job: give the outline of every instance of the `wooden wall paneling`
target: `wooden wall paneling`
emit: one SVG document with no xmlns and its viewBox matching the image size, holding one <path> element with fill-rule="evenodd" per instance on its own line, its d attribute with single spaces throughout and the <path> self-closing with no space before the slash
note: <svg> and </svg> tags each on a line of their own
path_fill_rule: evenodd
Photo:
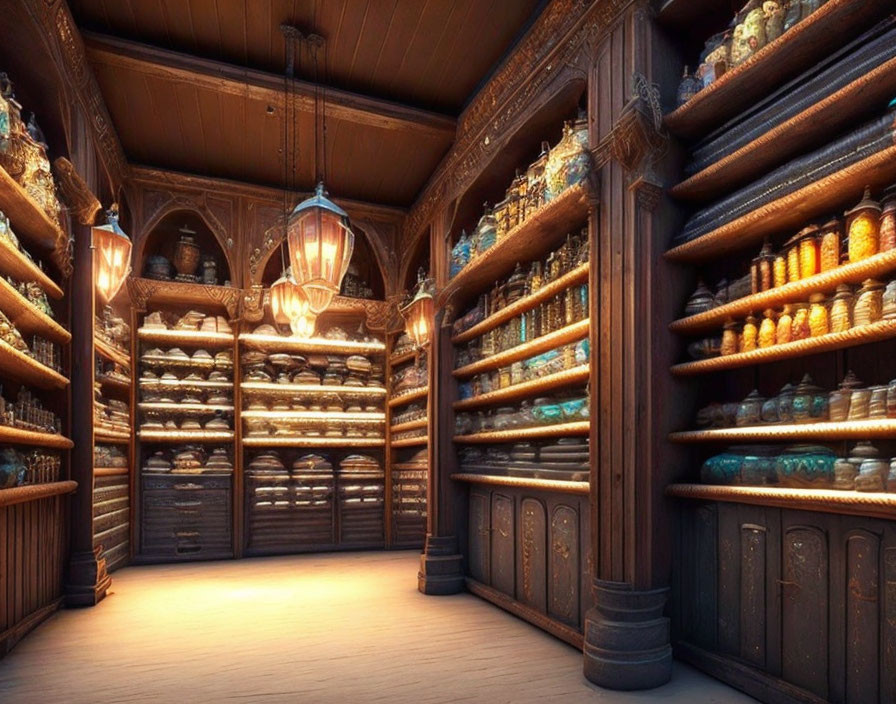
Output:
<svg viewBox="0 0 896 704">
<path fill-rule="evenodd" d="M 516 597 L 515 578 L 516 529 L 516 508 L 514 498 L 499 492 L 492 492 L 491 507 L 490 548 L 491 548 L 489 585 L 510 596 Z"/>
<path fill-rule="evenodd" d="M 471 576 L 479 582 L 490 585 L 490 561 L 491 507 L 490 493 L 478 488 L 471 488 L 469 495 L 469 547 L 467 555 L 468 569 Z"/>
<path fill-rule="evenodd" d="M 880 616 L 880 568 L 881 536 L 861 529 L 852 529 L 840 538 L 839 550 L 843 550 L 844 578 L 839 580 L 839 586 L 846 588 L 843 613 L 845 617 L 842 643 L 845 654 L 845 695 L 843 699 L 850 704 L 857 704 L 865 700 L 869 693 L 879 691 L 879 680 L 881 659 Z M 834 599 L 832 605 L 840 603 L 840 599 Z M 839 633 L 839 628 L 834 627 L 834 634 Z M 836 677 L 834 682 L 839 682 L 842 678 Z"/>
<path fill-rule="evenodd" d="M 896 679 L 892 675 L 896 670 L 896 529 L 891 525 L 886 527 L 884 545 L 882 552 L 882 571 L 879 586 L 881 590 L 881 625 L 880 702 L 896 701 Z"/>
<path fill-rule="evenodd" d="M 520 503 L 519 520 L 519 557 L 517 565 L 517 599 L 524 604 L 541 612 L 547 612 L 547 581 L 545 577 L 547 570 L 548 535 L 546 509 L 543 501 L 532 497 L 523 497 Z"/>
<path fill-rule="evenodd" d="M 580 595 L 581 575 L 580 513 L 575 508 L 562 502 L 551 502 L 549 529 L 548 598 L 548 613 L 551 617 L 578 628 L 580 624 L 580 614 L 581 602 Z"/>
</svg>

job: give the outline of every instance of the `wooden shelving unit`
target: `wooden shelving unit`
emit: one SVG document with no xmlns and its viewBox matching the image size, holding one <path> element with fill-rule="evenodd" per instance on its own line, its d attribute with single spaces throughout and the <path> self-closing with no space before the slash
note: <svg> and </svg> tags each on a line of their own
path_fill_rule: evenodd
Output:
<svg viewBox="0 0 896 704">
<path fill-rule="evenodd" d="M 105 429 L 101 428 L 97 428 L 94 433 L 95 442 L 115 444 L 129 444 L 131 437 L 130 433 L 120 432 Z"/>
<path fill-rule="evenodd" d="M 384 447 L 386 441 L 382 438 L 351 438 L 341 437 L 337 438 L 320 436 L 314 437 L 266 436 L 254 436 L 248 435 L 243 437 L 242 444 L 246 447 L 284 447 L 307 448 L 373 448 Z"/>
<path fill-rule="evenodd" d="M 32 199 L 20 185 L 4 169 L 0 169 L 0 209 L 10 220 L 13 224 L 13 230 L 23 243 L 32 244 L 41 250 L 46 251 L 51 250 L 55 245 L 57 241 L 64 238 L 60 229 Z"/>
<path fill-rule="evenodd" d="M 549 300 L 560 293 L 573 286 L 587 282 L 588 278 L 590 265 L 586 263 L 580 265 L 557 280 L 543 286 L 533 293 L 497 311 L 484 320 L 452 338 L 453 344 L 461 344 L 481 336 L 503 323 L 528 311 Z"/>
<path fill-rule="evenodd" d="M 118 364 L 124 369 L 130 372 L 131 368 L 130 358 L 125 352 L 114 347 L 98 336 L 94 336 L 94 347 L 96 352 L 108 360 Z"/>
<path fill-rule="evenodd" d="M 141 430 L 137 431 L 139 439 L 144 442 L 175 443 L 209 443 L 232 442 L 234 438 L 234 431 L 180 430 Z"/>
<path fill-rule="evenodd" d="M 126 467 L 94 467 L 94 478 L 115 477 L 125 477 L 129 475 L 129 469 Z"/>
<path fill-rule="evenodd" d="M 364 342 L 331 340 L 319 338 L 305 339 L 294 337 L 248 333 L 240 333 L 239 342 L 250 348 L 270 352 L 277 351 L 312 352 L 338 354 L 383 354 L 386 346 L 380 342 Z"/>
<path fill-rule="evenodd" d="M 823 336 L 801 340 L 752 351 L 717 357 L 674 365 L 671 370 L 674 374 L 683 376 L 706 373 L 807 356 L 886 340 L 896 336 L 896 320 L 885 320 L 868 325 L 851 329 L 841 333 L 832 333 Z"/>
<path fill-rule="evenodd" d="M 219 411 L 223 413 L 234 413 L 234 405 L 225 405 L 198 403 L 176 403 L 154 402 L 141 402 L 137 404 L 138 409 L 142 411 L 151 411 L 168 412 L 174 415 L 182 414 L 186 415 L 188 414 L 192 415 L 199 414 L 209 415 Z"/>
<path fill-rule="evenodd" d="M 384 387 L 363 387 L 339 385 L 287 384 L 282 384 L 271 382 L 263 382 L 245 381 L 240 385 L 244 393 L 252 393 L 266 395 L 289 395 L 304 394 L 327 395 L 336 395 L 348 397 L 383 397 L 388 393 Z"/>
<path fill-rule="evenodd" d="M 494 370 L 558 347 L 583 339 L 589 335 L 590 322 L 587 318 L 525 343 L 454 370 L 453 375 L 457 378 L 466 378 L 482 372 Z"/>
<path fill-rule="evenodd" d="M 168 330 L 152 328 L 141 328 L 137 330 L 138 338 L 146 342 L 165 345 L 200 346 L 212 348 L 226 348 L 233 346 L 234 338 L 233 333 L 207 332 L 191 330 Z"/>
<path fill-rule="evenodd" d="M 269 411 L 263 410 L 243 410 L 241 416 L 245 419 L 275 419 L 318 421 L 336 421 L 346 423 L 385 423 L 385 414 L 381 412 L 338 412 L 316 411 L 280 410 Z"/>
<path fill-rule="evenodd" d="M 428 425 L 428 418 L 420 418 L 422 419 L 395 424 L 390 427 L 391 434 L 398 433 L 418 429 L 426 428 Z"/>
<path fill-rule="evenodd" d="M 756 209 L 688 242 L 675 246 L 664 255 L 671 261 L 695 264 L 761 243 L 765 237 L 802 226 L 819 216 L 854 205 L 860 197 L 866 184 L 875 190 L 890 185 L 896 178 L 896 146 L 891 146 L 869 157 L 822 178 L 817 181 Z"/>
<path fill-rule="evenodd" d="M 454 436 L 454 442 L 460 444 L 480 444 L 510 442 L 525 440 L 588 435 L 590 428 L 590 421 L 581 421 L 525 428 L 518 428 L 507 430 L 480 432 L 475 434 Z"/>
<path fill-rule="evenodd" d="M 879 278 L 896 271 L 896 250 L 890 250 L 873 256 L 861 261 L 844 265 L 832 270 L 798 281 L 738 299 L 704 312 L 675 321 L 669 325 L 670 331 L 680 334 L 696 335 L 722 326 L 728 318 L 736 319 L 770 308 L 778 308 L 787 303 L 798 302 L 808 300 L 809 295 L 816 292 L 829 293 L 833 291 L 841 284 L 857 285 L 870 278 Z"/>
<path fill-rule="evenodd" d="M 456 473 L 451 475 L 451 479 L 465 483 L 491 486 L 524 488 L 550 491 L 555 492 L 587 495 L 591 487 L 588 482 L 543 479 L 469 473 Z"/>
<path fill-rule="evenodd" d="M 493 281 L 511 270 L 516 263 L 536 258 L 576 226 L 582 224 L 588 216 L 590 187 L 586 182 L 568 188 L 531 215 L 525 221 L 508 232 L 489 249 L 469 262 L 444 288 L 439 294 L 438 301 L 441 306 L 449 302 L 462 303 L 479 290 L 476 285 L 483 281 Z"/>
<path fill-rule="evenodd" d="M 194 389 L 229 389 L 233 387 L 233 383 L 229 381 L 186 380 L 184 379 L 177 380 L 169 379 L 149 379 L 141 378 L 138 383 L 141 388 L 155 390 Z"/>
<path fill-rule="evenodd" d="M 409 404 L 415 401 L 427 398 L 429 393 L 429 386 L 425 386 L 400 394 L 389 399 L 388 404 L 389 408 L 393 408 Z"/>
<path fill-rule="evenodd" d="M 70 342 L 72 334 L 56 321 L 36 307 L 24 297 L 4 278 L 0 277 L 0 308 L 3 312 L 23 335 L 39 335 L 49 340 L 64 345 Z"/>
<path fill-rule="evenodd" d="M 122 379 L 117 377 L 106 375 L 101 375 L 96 378 L 104 387 L 111 387 L 123 392 L 129 392 L 131 387 L 131 380 Z"/>
<path fill-rule="evenodd" d="M 756 426 L 684 431 L 670 434 L 670 441 L 684 443 L 772 442 L 798 440 L 808 440 L 820 442 L 853 439 L 896 439 L 896 419 L 871 419 L 854 421 L 805 423 L 799 424 L 772 424 Z"/>
<path fill-rule="evenodd" d="M 829 0 L 826 4 L 741 64 L 724 74 L 721 78 L 702 90 L 684 105 L 666 116 L 665 125 L 670 131 L 683 137 L 693 138 L 705 133 L 763 97 L 785 81 L 796 76 L 830 52 L 830 36 L 837 36 L 840 41 L 844 41 L 884 16 L 892 7 L 887 0 L 868 0 L 858 4 L 850 0 Z"/>
<path fill-rule="evenodd" d="M 45 366 L 26 354 L 15 349 L 4 341 L 0 340 L 0 371 L 25 384 L 46 390 L 59 389 L 65 388 L 69 383 L 68 379 L 56 371 Z"/>
<path fill-rule="evenodd" d="M 589 365 L 581 365 L 572 369 L 566 370 L 490 392 L 456 402 L 452 405 L 455 411 L 464 411 L 491 405 L 500 402 L 515 400 L 529 397 L 542 392 L 550 391 L 587 382 L 590 374 Z"/>
<path fill-rule="evenodd" d="M 391 440 L 390 443 L 393 448 L 403 448 L 419 446 L 424 446 L 428 444 L 428 439 L 426 435 L 418 437 L 401 439 L 397 440 Z"/>
<path fill-rule="evenodd" d="M 395 366 L 403 363 L 409 361 L 415 357 L 417 353 L 415 349 L 410 349 L 400 353 L 391 355 L 389 359 L 389 363 L 393 366 Z"/>
<path fill-rule="evenodd" d="M 24 282 L 33 281 L 37 282 L 50 298 L 59 299 L 63 298 L 63 291 L 43 270 L 5 239 L 0 238 L 0 274 L 11 276 L 15 280 Z"/>
<path fill-rule="evenodd" d="M 60 481 L 47 483 L 28 485 L 5 489 L 0 489 L 0 507 L 6 507 L 17 504 L 33 502 L 45 498 L 73 493 L 77 488 L 78 484 L 74 481 Z"/>
<path fill-rule="evenodd" d="M 73 447 L 73 442 L 69 439 L 59 434 L 26 430 L 8 426 L 0 425 L 0 443 L 4 444 L 27 445 L 39 447 L 65 450 Z"/>
</svg>

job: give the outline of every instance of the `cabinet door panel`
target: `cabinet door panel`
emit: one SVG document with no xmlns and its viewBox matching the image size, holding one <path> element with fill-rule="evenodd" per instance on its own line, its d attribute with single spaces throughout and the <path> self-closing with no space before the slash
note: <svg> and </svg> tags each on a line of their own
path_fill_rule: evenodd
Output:
<svg viewBox="0 0 896 704">
<path fill-rule="evenodd" d="M 470 576 L 477 581 L 487 584 L 489 576 L 489 536 L 490 532 L 489 503 L 489 494 L 475 489 L 470 491 L 469 516 L 469 566 Z"/>
<path fill-rule="evenodd" d="M 550 545 L 549 614 L 557 619 L 576 626 L 579 624 L 580 586 L 579 572 L 580 568 L 579 519 L 577 511 L 570 506 L 561 504 L 554 507 L 551 520 Z"/>
<path fill-rule="evenodd" d="M 547 612 L 546 578 L 547 574 L 547 532 L 545 507 L 541 501 L 531 498 L 524 498 L 521 503 L 521 529 L 519 599 L 523 603 L 542 612 Z"/>
<path fill-rule="evenodd" d="M 515 532 L 514 499 L 505 495 L 495 493 L 492 497 L 491 554 L 491 586 L 509 596 L 515 597 Z"/>
</svg>

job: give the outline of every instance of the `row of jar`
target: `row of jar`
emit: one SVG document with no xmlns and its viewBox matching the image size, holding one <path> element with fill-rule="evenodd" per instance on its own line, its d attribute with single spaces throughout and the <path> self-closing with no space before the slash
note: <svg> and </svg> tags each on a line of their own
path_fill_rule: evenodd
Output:
<svg viewBox="0 0 896 704">
<path fill-rule="evenodd" d="M 754 315 L 749 315 L 742 324 L 732 320 L 725 323 L 718 349 L 711 340 L 703 340 L 689 346 L 689 353 L 696 358 L 719 355 L 724 356 L 827 335 L 833 333 L 841 333 L 885 320 L 896 320 L 896 278 L 886 286 L 876 280 L 866 280 L 857 292 L 845 284 L 838 287 L 834 296 L 829 298 L 820 293 L 811 295 L 809 303 L 786 304 L 779 313 L 770 308 L 765 311 L 760 323 Z"/>
<path fill-rule="evenodd" d="M 4 278 L 10 286 L 14 289 L 33 306 L 42 313 L 55 320 L 55 312 L 50 305 L 46 294 L 37 282 L 19 282 L 9 276 L 5 276 Z M 7 217 L 0 211 L 0 229 L 9 227 Z"/>
<path fill-rule="evenodd" d="M 585 319 L 589 317 L 588 298 L 588 284 L 582 284 L 567 289 L 562 293 L 490 330 L 465 347 L 458 350 L 455 366 L 462 367 L 477 360 L 486 358 L 555 332 L 560 329 Z"/>
<path fill-rule="evenodd" d="M 575 343 L 565 345 L 527 359 L 518 361 L 505 367 L 475 375 L 468 381 L 463 382 L 458 385 L 459 400 L 477 397 L 483 394 L 506 388 L 568 370 L 588 363 L 590 348 L 589 340 L 586 338 Z"/>
<path fill-rule="evenodd" d="M 778 39 L 781 35 L 821 7 L 828 0 L 751 0 L 735 15 L 727 30 L 714 35 L 706 42 L 696 71 L 692 76 L 686 68 L 678 90 L 678 106 L 683 105 L 704 88 L 710 85 L 731 69 L 741 64 L 769 43 Z"/>
<path fill-rule="evenodd" d="M 61 373 L 61 355 L 57 345 L 35 334 L 32 338 L 30 344 L 26 342 L 16 325 L 0 310 L 0 340 L 16 350 L 32 358 L 44 366 Z"/>
<path fill-rule="evenodd" d="M 233 462 L 228 448 L 222 447 L 209 448 L 202 445 L 188 444 L 154 451 L 144 460 L 142 471 L 146 473 L 229 473 L 233 471 Z"/>
<path fill-rule="evenodd" d="M 794 445 L 784 449 L 774 446 L 734 446 L 706 460 L 701 468 L 701 481 L 706 484 L 752 486 L 776 486 L 788 488 L 821 489 L 868 492 L 896 492 L 896 458 L 887 458 L 869 441 L 858 443 L 843 456 L 839 456 L 828 447 L 815 445 Z"/>
<path fill-rule="evenodd" d="M 524 401 L 517 406 L 507 406 L 474 413 L 458 413 L 455 417 L 455 435 L 465 435 L 486 432 L 520 429 L 564 423 L 586 421 L 590 419 L 589 400 L 586 395 L 576 397 L 544 397 L 535 399 L 532 403 Z"/>
<path fill-rule="evenodd" d="M 24 452 L 10 447 L 0 448 L 0 489 L 14 488 L 18 486 L 56 482 L 61 481 L 61 459 L 59 454 L 40 449 Z"/>
<path fill-rule="evenodd" d="M 0 385 L 0 425 L 38 432 L 61 433 L 61 420 L 55 413 L 44 408 L 41 402 L 27 389 L 23 387 L 19 389 L 15 401 L 8 401 L 3 395 L 2 385 Z"/>
<path fill-rule="evenodd" d="M 490 291 L 481 295 L 473 307 L 453 323 L 453 333 L 457 335 L 469 329 L 494 313 L 514 303 L 519 300 L 535 293 L 543 287 L 557 280 L 588 260 L 588 238 L 587 229 L 576 235 L 568 235 L 563 245 L 549 254 L 544 260 L 531 262 L 527 274 L 522 266 L 518 263 L 510 277 L 497 283 Z"/>
<path fill-rule="evenodd" d="M 451 251 L 450 276 L 454 277 L 471 261 L 485 252 L 509 232 L 527 220 L 545 204 L 558 196 L 569 187 L 582 182 L 589 173 L 591 166 L 587 116 L 582 112 L 573 123 L 568 122 L 564 124 L 562 137 L 556 146 L 550 148 L 547 142 L 542 142 L 541 152 L 535 161 L 522 173 L 518 170 L 503 199 L 492 209 L 486 204 L 485 212 L 471 235 L 463 231 Z"/>
<path fill-rule="evenodd" d="M 896 418 L 896 378 L 887 385 L 864 386 L 851 370 L 835 390 L 829 392 L 815 385 L 808 373 L 796 386 L 786 383 L 776 396 L 766 399 L 756 389 L 739 403 L 712 403 L 697 412 L 696 425 L 702 429 L 734 427 L 746 427 L 767 424 L 859 421 L 873 419 Z"/>
</svg>

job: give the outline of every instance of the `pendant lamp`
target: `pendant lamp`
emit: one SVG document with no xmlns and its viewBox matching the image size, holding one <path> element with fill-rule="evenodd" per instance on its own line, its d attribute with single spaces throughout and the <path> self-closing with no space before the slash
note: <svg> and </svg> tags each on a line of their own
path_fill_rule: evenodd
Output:
<svg viewBox="0 0 896 704">
<path fill-rule="evenodd" d="M 91 241 L 96 290 L 104 304 L 109 304 L 115 297 L 131 270 L 131 260 L 132 242 L 119 225 L 117 203 L 106 212 L 107 225 L 91 227 Z"/>
</svg>

